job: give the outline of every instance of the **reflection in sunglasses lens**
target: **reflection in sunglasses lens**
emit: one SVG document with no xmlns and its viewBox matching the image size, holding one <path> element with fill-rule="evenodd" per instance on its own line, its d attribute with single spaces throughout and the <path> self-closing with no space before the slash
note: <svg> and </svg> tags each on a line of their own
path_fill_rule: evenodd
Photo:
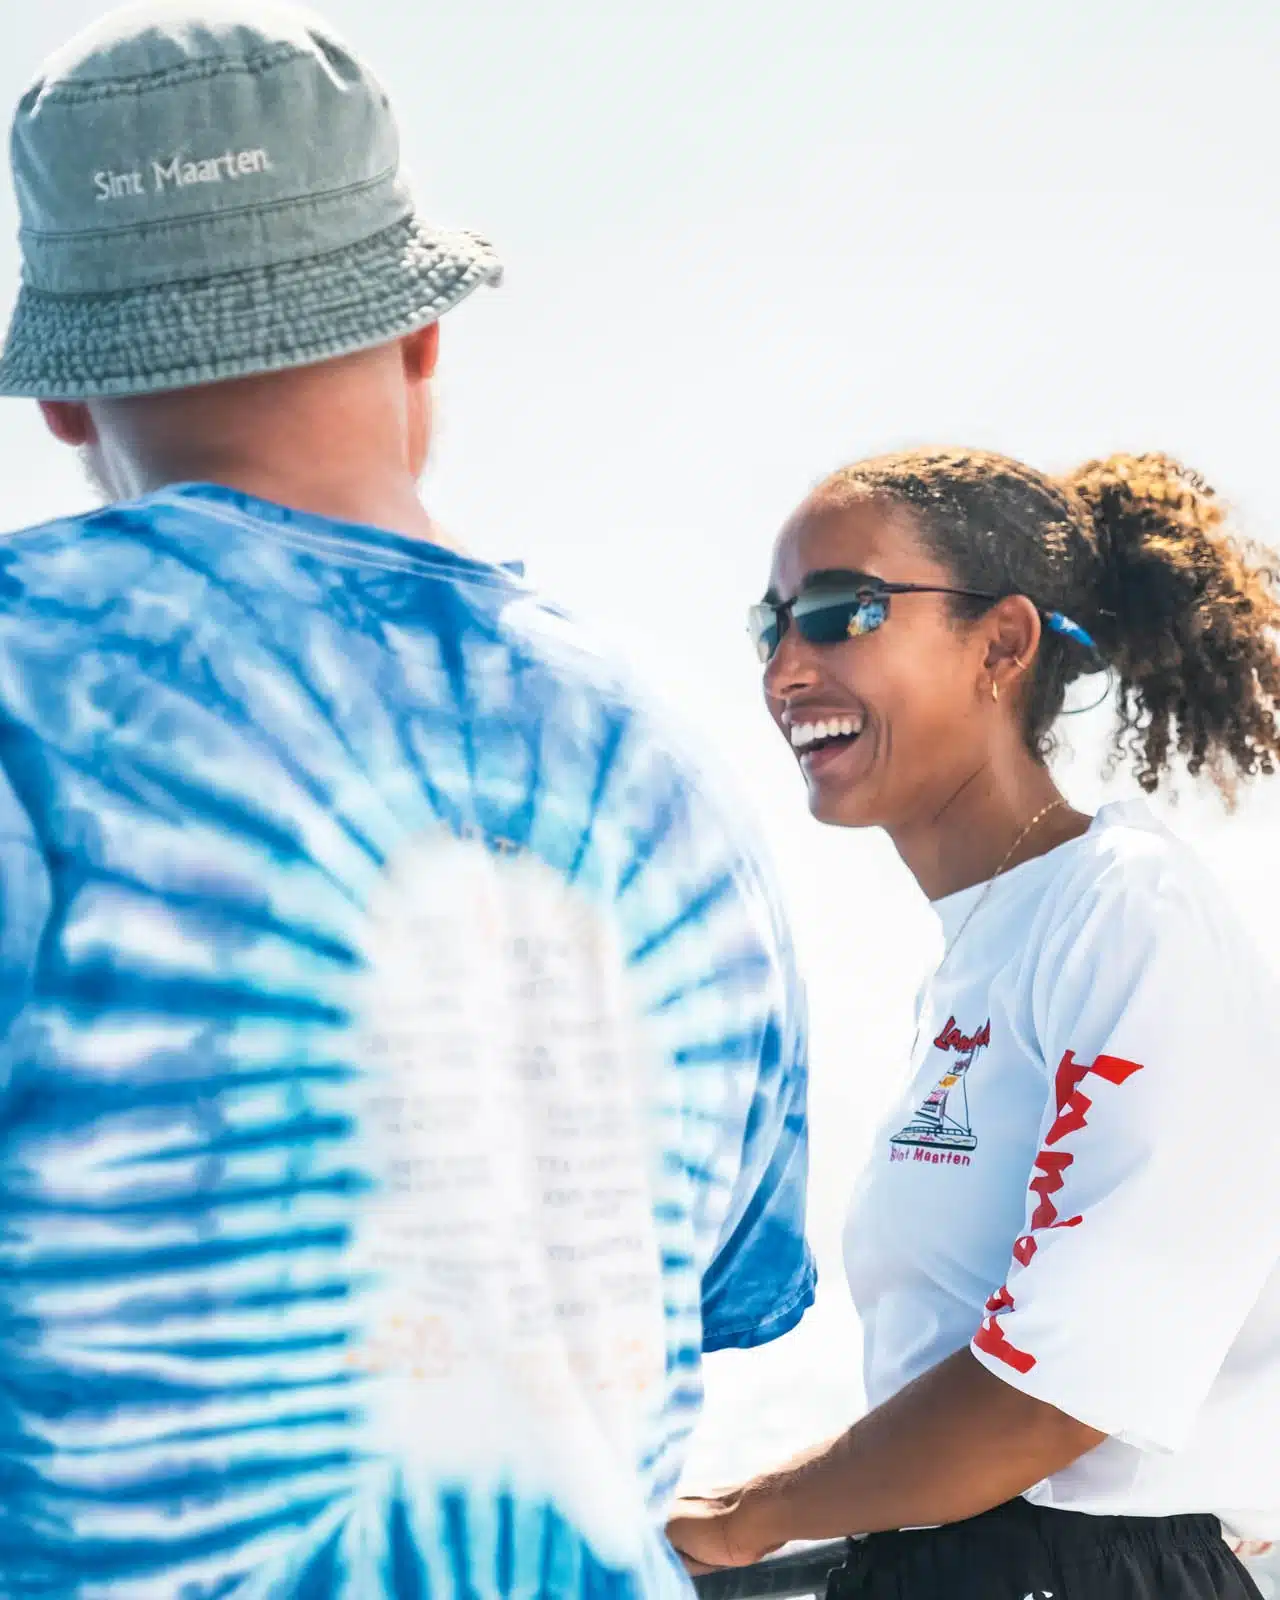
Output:
<svg viewBox="0 0 1280 1600">
<path fill-rule="evenodd" d="M 862 592 L 857 594 L 832 599 L 811 609 L 796 609 L 796 623 L 805 638 L 814 644 L 832 644 L 874 632 L 884 623 L 887 615 L 887 599 Z"/>
<path fill-rule="evenodd" d="M 866 597 L 849 618 L 846 631 L 848 637 L 856 637 L 874 632 L 885 623 L 887 615 L 887 599 Z"/>
</svg>

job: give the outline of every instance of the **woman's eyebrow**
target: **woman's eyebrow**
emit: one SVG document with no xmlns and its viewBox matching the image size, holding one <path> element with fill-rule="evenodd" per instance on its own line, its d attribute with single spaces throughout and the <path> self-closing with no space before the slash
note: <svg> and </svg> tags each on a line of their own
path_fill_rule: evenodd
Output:
<svg viewBox="0 0 1280 1600">
<path fill-rule="evenodd" d="M 807 574 L 802 581 L 798 592 L 803 593 L 813 589 L 829 588 L 879 582 L 874 575 L 864 572 L 847 569 L 818 569 Z"/>
<path fill-rule="evenodd" d="M 874 575 L 851 569 L 817 569 L 806 574 L 796 590 L 796 597 L 816 589 L 844 588 L 882 581 Z M 764 604 L 776 606 L 784 603 L 776 586 L 771 584 L 761 599 Z"/>
</svg>

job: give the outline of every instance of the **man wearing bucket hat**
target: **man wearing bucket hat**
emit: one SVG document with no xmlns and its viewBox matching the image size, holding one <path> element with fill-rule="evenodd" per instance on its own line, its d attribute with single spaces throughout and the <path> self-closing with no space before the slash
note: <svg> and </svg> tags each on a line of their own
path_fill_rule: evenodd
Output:
<svg viewBox="0 0 1280 1600">
<path fill-rule="evenodd" d="M 702 1350 L 772 1339 L 798 1321 L 813 1292 L 803 1233 L 805 1036 L 787 932 L 750 842 L 623 679 L 515 575 L 445 547 L 416 494 L 429 440 L 437 318 L 499 270 L 488 244 L 420 221 L 400 175 L 394 121 L 381 88 L 348 49 L 314 18 L 249 1 L 123 11 L 61 50 L 18 106 L 11 151 L 22 220 L 23 281 L 0 367 L 0 390 L 40 401 L 54 433 L 86 454 L 108 506 L 0 541 L 0 1593 L 60 1600 L 415 1600 L 422 1596 L 679 1594 L 686 1583 L 660 1531 L 699 1394 Z"/>
</svg>

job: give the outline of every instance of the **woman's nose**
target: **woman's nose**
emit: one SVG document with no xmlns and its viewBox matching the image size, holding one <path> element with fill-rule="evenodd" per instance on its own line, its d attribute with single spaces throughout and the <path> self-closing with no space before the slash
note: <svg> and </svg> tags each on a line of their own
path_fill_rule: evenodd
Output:
<svg viewBox="0 0 1280 1600">
<path fill-rule="evenodd" d="M 766 695 L 773 699 L 784 700 L 813 686 L 819 675 L 814 650 L 794 626 L 789 626 L 782 634 L 777 649 L 764 670 L 764 686 Z"/>
</svg>

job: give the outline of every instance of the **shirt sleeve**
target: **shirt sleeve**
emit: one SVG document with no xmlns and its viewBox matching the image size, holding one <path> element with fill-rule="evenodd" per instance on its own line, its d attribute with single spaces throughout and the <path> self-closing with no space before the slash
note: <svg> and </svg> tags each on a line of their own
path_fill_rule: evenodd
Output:
<svg viewBox="0 0 1280 1600">
<path fill-rule="evenodd" d="M 1024 1231 L 1014 1244 L 1007 1280 L 991 1297 L 971 1349 L 990 1372 L 1089 1425 L 1141 1449 L 1176 1451 L 1186 1443 L 1204 1401 L 1280 1254 L 1280 1125 L 1275 1114 L 1275 986 L 1209 879 L 1191 864 L 1149 862 L 1137 872 L 1116 870 L 1078 900 L 1049 933 L 1034 963 L 1031 1010 L 1049 1076 L 1049 1095 L 1029 1183 Z"/>
<path fill-rule="evenodd" d="M 788 986 L 786 1014 L 774 1019 L 765 1030 L 756 1089 L 746 1123 L 741 1168 L 717 1251 L 703 1279 L 703 1345 L 705 1350 L 751 1347 L 773 1341 L 794 1327 L 814 1300 L 816 1272 L 805 1234 L 808 1163 L 807 1122 L 807 1064 L 804 998 L 794 974 Z"/>
<path fill-rule="evenodd" d="M 658 1215 L 672 1228 L 664 1243 L 669 1315 L 704 1351 L 755 1346 L 777 1338 L 797 1323 L 814 1298 L 815 1271 L 804 1233 L 808 1168 L 806 1007 L 789 928 L 771 866 L 748 818 L 728 799 L 718 771 L 688 757 L 666 728 L 630 742 L 630 763 L 615 783 L 617 832 L 625 842 L 617 908 L 625 929 L 631 979 L 651 1042 L 673 1070 L 664 1073 L 661 1171 L 657 1177 Z"/>
</svg>

